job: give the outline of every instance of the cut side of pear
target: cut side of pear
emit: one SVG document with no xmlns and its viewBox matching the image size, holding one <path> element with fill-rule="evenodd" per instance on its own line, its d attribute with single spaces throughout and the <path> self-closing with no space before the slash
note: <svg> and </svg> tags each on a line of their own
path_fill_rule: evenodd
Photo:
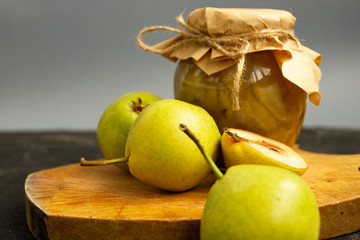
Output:
<svg viewBox="0 0 360 240">
<path fill-rule="evenodd" d="M 306 161 L 297 153 L 293 149 L 286 145 L 273 139 L 267 138 L 255 133 L 239 129 L 225 128 L 221 140 L 221 145 L 225 164 L 228 168 L 235 165 L 244 164 L 257 164 L 277 166 L 290 170 L 300 175 L 304 174 L 308 167 Z"/>
</svg>

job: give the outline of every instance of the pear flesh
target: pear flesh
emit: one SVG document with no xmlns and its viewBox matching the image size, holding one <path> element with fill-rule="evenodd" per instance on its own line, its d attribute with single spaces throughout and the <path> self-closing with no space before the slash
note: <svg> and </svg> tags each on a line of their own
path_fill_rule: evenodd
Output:
<svg viewBox="0 0 360 240">
<path fill-rule="evenodd" d="M 262 165 L 256 165 L 244 164 L 230 167 L 223 177 L 212 186 L 209 192 L 202 217 L 200 231 L 201 240 L 206 240 L 219 239 L 226 240 L 230 239 L 255 240 L 271 239 L 282 240 L 313 240 L 318 239 L 320 228 L 320 215 L 316 200 L 310 188 L 302 178 L 293 172 L 277 167 Z"/>
<path fill-rule="evenodd" d="M 224 160 L 226 167 L 242 164 L 257 164 L 270 165 L 284 168 L 292 171 L 300 175 L 304 174 L 308 167 L 306 161 L 290 147 L 273 139 L 267 138 L 255 133 L 239 129 L 229 128 L 231 129 L 225 129 L 221 139 L 221 144 Z"/>
</svg>

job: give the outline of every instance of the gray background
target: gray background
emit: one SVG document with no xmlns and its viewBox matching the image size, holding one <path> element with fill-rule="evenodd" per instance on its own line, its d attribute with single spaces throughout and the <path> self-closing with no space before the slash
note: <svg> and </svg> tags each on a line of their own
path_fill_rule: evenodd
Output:
<svg viewBox="0 0 360 240">
<path fill-rule="evenodd" d="M 360 128 L 359 94 L 360 80 L 360 33 L 359 29 L 360 15 L 360 0 L 314 0 L 310 1 L 282 0 L 238 0 L 234 1 L 154 0 L 103 0 L 0 0 L 0 131 L 43 130 L 95 130 L 99 117 L 108 104 L 124 93 L 137 90 L 146 90 L 157 94 L 163 98 L 173 98 L 173 77 L 175 64 L 155 54 L 145 52 L 137 47 L 136 40 L 137 33 L 145 26 L 156 25 L 165 25 L 177 27 L 175 17 L 185 10 L 185 16 L 195 8 L 204 7 L 273 8 L 289 10 L 297 17 L 295 32 L 305 45 L 321 53 L 323 57 L 321 68 L 323 76 L 319 87 L 323 97 L 319 108 L 309 104 L 304 126 L 312 127 Z M 152 43 L 168 38 L 166 33 L 146 36 L 145 42 Z"/>
</svg>

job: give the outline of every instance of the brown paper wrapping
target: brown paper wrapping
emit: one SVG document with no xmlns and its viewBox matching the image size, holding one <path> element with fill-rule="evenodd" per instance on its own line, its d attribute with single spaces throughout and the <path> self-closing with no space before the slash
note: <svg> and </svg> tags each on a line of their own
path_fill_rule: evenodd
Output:
<svg viewBox="0 0 360 240">
<path fill-rule="evenodd" d="M 281 10 L 267 9 L 244 9 L 222 8 L 201 8 L 193 11 L 189 14 L 186 23 L 185 23 L 180 15 L 177 20 L 184 29 L 184 31 L 166 27 L 154 27 L 151 29 L 144 29 L 149 31 L 162 30 L 170 30 L 180 35 L 152 46 L 148 46 L 142 42 L 141 38 L 145 32 L 140 33 L 138 39 L 139 46 L 149 51 L 157 53 L 173 61 L 181 60 L 192 58 L 194 62 L 206 73 L 210 75 L 225 69 L 235 64 L 239 64 L 239 59 L 248 53 L 267 50 L 272 50 L 284 77 L 295 84 L 308 93 L 310 101 L 315 105 L 319 105 L 321 97 L 319 90 L 319 83 L 321 76 L 321 72 L 318 66 L 321 61 L 321 55 L 318 53 L 302 45 L 294 35 L 293 27 L 296 19 L 290 12 Z"/>
</svg>

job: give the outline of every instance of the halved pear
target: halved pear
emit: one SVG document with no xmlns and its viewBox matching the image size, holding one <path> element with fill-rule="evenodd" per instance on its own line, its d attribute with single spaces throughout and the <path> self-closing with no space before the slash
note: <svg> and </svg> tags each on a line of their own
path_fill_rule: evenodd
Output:
<svg viewBox="0 0 360 240">
<path fill-rule="evenodd" d="M 277 166 L 294 172 L 299 175 L 303 175 L 308 168 L 306 161 L 290 147 L 284 144 L 269 138 L 267 138 L 255 133 L 239 129 L 225 128 L 221 140 L 221 145 L 225 164 L 228 168 L 235 165 L 244 164 L 256 164 Z"/>
</svg>

